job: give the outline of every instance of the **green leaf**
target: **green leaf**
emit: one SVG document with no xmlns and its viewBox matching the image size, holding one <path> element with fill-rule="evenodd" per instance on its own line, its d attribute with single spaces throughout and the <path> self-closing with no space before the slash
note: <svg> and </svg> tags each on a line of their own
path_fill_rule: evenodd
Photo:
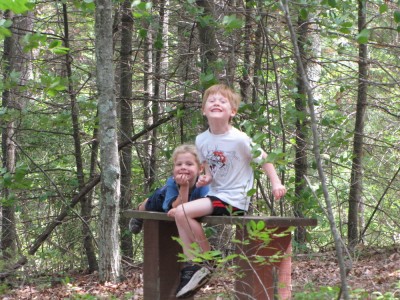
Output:
<svg viewBox="0 0 400 300">
<path fill-rule="evenodd" d="M 382 4 L 379 8 L 379 13 L 381 14 L 385 13 L 388 9 L 388 7 L 386 3 Z"/>
<path fill-rule="evenodd" d="M 309 13 L 307 9 L 305 8 L 301 8 L 300 11 L 300 18 L 303 20 L 307 20 L 309 15 Z"/>
<path fill-rule="evenodd" d="M 257 230 L 260 231 L 264 229 L 265 227 L 265 222 L 263 221 L 259 221 L 257 224 Z"/>
<path fill-rule="evenodd" d="M 329 6 L 333 7 L 333 8 L 337 6 L 336 0 L 328 0 L 328 2 Z"/>
<path fill-rule="evenodd" d="M 400 11 L 398 10 L 397 9 L 394 13 L 394 20 L 396 23 L 400 23 Z"/>
<path fill-rule="evenodd" d="M 65 47 L 57 47 L 55 48 L 51 51 L 55 54 L 59 55 L 63 55 L 67 54 L 70 50 L 69 48 Z"/>
<path fill-rule="evenodd" d="M 367 43 L 369 39 L 370 31 L 369 29 L 363 29 L 356 37 L 358 43 L 363 44 Z"/>
<path fill-rule="evenodd" d="M 339 30 L 340 32 L 346 34 L 350 34 L 351 32 L 351 30 L 347 27 L 341 27 Z"/>
<path fill-rule="evenodd" d="M 244 21 L 240 19 L 237 18 L 236 15 L 231 15 L 229 16 L 224 16 L 222 23 L 224 26 L 227 32 L 231 32 L 236 29 L 240 29 L 244 25 Z"/>
<path fill-rule="evenodd" d="M 51 42 L 49 46 L 49 49 L 52 49 L 61 45 L 63 43 L 59 40 L 55 40 Z"/>
</svg>

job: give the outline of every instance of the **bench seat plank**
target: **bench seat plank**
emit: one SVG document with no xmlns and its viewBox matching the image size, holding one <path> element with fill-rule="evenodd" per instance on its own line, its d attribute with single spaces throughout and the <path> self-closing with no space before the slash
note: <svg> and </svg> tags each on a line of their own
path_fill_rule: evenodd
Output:
<svg viewBox="0 0 400 300">
<path fill-rule="evenodd" d="M 199 222 L 210 224 L 208 225 L 229 224 L 245 224 L 251 221 L 264 221 L 267 227 L 286 227 L 297 226 L 317 226 L 317 220 L 308 218 L 287 217 L 267 216 L 262 216 L 246 215 L 244 216 L 207 216 L 199 218 Z M 165 213 L 161 212 L 142 211 L 134 210 L 127 210 L 123 212 L 126 217 L 147 219 L 167 221 L 174 221 L 174 219 L 170 217 Z"/>
</svg>

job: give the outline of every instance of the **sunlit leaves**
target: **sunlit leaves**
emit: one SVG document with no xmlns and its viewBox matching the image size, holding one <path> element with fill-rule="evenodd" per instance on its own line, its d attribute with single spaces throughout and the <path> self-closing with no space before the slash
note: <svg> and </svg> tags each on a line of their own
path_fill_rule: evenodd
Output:
<svg viewBox="0 0 400 300">
<path fill-rule="evenodd" d="M 21 14 L 27 12 L 32 7 L 32 3 L 29 2 L 29 0 L 0 0 L 0 10 L 7 11 L 5 10 L 10 10 L 17 14 Z"/>
</svg>

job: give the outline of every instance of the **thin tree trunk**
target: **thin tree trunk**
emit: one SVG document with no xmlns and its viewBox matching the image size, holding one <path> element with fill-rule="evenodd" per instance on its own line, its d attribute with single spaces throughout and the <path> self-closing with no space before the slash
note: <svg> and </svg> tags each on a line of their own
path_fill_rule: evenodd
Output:
<svg viewBox="0 0 400 300">
<path fill-rule="evenodd" d="M 305 98 L 306 94 L 306 89 L 304 81 L 302 80 L 301 73 L 297 65 L 297 83 L 298 93 L 300 96 L 295 99 L 295 106 L 299 116 L 296 120 L 296 134 L 295 157 L 294 167 L 295 169 L 295 193 L 296 201 L 294 204 L 294 215 L 298 217 L 304 217 L 303 211 L 303 207 L 301 202 L 302 196 L 307 187 L 305 176 L 307 176 L 308 163 L 307 154 L 307 146 L 309 122 L 307 117 L 307 102 Z M 308 22 L 304 20 L 303 21 L 299 15 L 298 20 L 298 43 L 300 55 L 302 59 L 303 66 L 307 72 L 308 66 L 306 55 L 304 48 L 307 42 L 308 36 Z M 304 245 L 306 237 L 306 231 L 305 227 L 298 227 L 295 231 L 295 239 L 299 244 Z"/>
<path fill-rule="evenodd" d="M 213 62 L 217 61 L 218 55 L 218 49 L 216 39 L 215 29 L 214 26 L 204 26 L 199 23 L 198 22 L 197 26 L 199 34 L 200 46 L 202 72 L 206 74 L 214 74 L 215 77 L 217 77 L 216 71 L 213 66 Z M 203 15 L 213 17 L 214 15 L 213 2 L 209 0 L 197 0 L 196 3 L 199 7 L 203 8 Z"/>
<path fill-rule="evenodd" d="M 130 141 L 129 139 L 133 130 L 132 109 L 132 73 L 131 69 L 132 65 L 131 59 L 132 47 L 133 21 L 131 9 L 131 0 L 125 0 L 122 5 L 121 18 L 121 37 L 120 88 L 120 105 L 121 109 L 120 114 L 120 142 Z M 121 166 L 121 197 L 120 206 L 121 212 L 131 207 L 131 192 L 132 144 L 128 143 L 126 147 L 121 150 L 120 164 Z M 120 221 L 121 243 L 122 258 L 132 260 L 133 256 L 133 247 L 131 235 L 128 230 L 129 218 L 121 216 Z"/>
<path fill-rule="evenodd" d="M 146 22 L 143 27 L 147 28 L 147 34 L 144 40 L 144 82 L 143 80 L 144 88 L 144 98 L 143 105 L 144 109 L 143 114 L 143 119 L 146 127 L 153 123 L 152 121 L 151 106 L 151 100 L 153 96 L 153 88 L 154 84 L 153 79 L 153 46 L 153 36 L 150 24 Z M 154 171 L 151 165 L 150 160 L 145 159 L 144 166 L 144 175 L 146 179 L 144 187 L 146 193 L 149 192 L 154 180 Z M 146 158 L 151 156 L 151 144 L 147 142 L 144 145 L 144 152 Z M 151 135 L 150 131 L 146 139 L 147 140 L 151 140 L 152 133 Z"/>
<path fill-rule="evenodd" d="M 359 68 L 358 85 L 358 93 L 356 111 L 356 116 L 353 146 L 353 155 L 349 197 L 348 226 L 348 245 L 351 252 L 357 244 L 359 239 L 359 210 L 361 202 L 363 171 L 362 159 L 363 157 L 363 147 L 364 143 L 363 139 L 365 114 L 367 105 L 367 90 L 368 68 L 368 53 L 367 44 L 359 44 L 359 51 L 358 64 Z M 360 33 L 365 28 L 366 24 L 366 0 L 358 0 L 358 29 Z"/>
<path fill-rule="evenodd" d="M 244 48 L 244 53 L 243 62 L 242 75 L 240 81 L 241 95 L 244 103 L 249 103 L 249 99 L 251 96 L 251 86 L 250 79 L 251 75 L 250 74 L 251 70 L 250 65 L 250 59 L 251 51 L 250 47 L 251 43 L 252 23 L 251 13 L 252 9 L 251 10 L 252 5 L 250 4 L 251 0 L 245 0 L 245 25 Z"/>
<path fill-rule="evenodd" d="M 68 81 L 68 93 L 70 98 L 74 145 L 78 184 L 80 190 L 84 187 L 85 183 L 81 144 L 80 133 L 79 114 L 79 110 L 74 89 L 74 84 L 72 80 L 72 59 L 69 53 L 65 55 L 66 61 L 66 66 Z M 82 225 L 83 245 L 86 254 L 88 265 L 88 269 L 89 273 L 95 272 L 98 268 L 95 250 L 93 243 L 92 234 L 90 229 L 91 211 L 92 211 L 91 206 L 87 197 L 83 197 L 81 201 L 81 217 L 83 222 Z M 70 48 L 69 39 L 69 29 L 67 5 L 63 3 L 64 31 L 64 44 L 66 48 Z"/>
<path fill-rule="evenodd" d="M 280 2 L 285 15 L 285 19 L 288 27 L 294 50 L 296 62 L 299 66 L 299 70 L 303 81 L 304 81 L 306 89 L 307 99 L 311 121 L 311 126 L 313 138 L 313 150 L 315 158 L 319 177 L 325 201 L 328 218 L 335 245 L 336 253 L 340 270 L 341 282 L 341 292 L 345 300 L 349 299 L 349 295 L 347 283 L 347 271 L 343 255 L 343 244 L 336 227 L 332 206 L 326 182 L 325 174 L 322 165 L 322 160 L 320 154 L 320 148 L 319 137 L 317 129 L 317 123 L 314 106 L 314 99 L 307 77 L 306 71 L 303 66 L 295 32 L 291 20 L 287 0 L 284 0 Z"/>
<path fill-rule="evenodd" d="M 96 44 L 96 54 L 97 86 L 99 94 L 99 126 L 100 148 L 100 163 L 102 172 L 101 179 L 101 192 L 100 207 L 99 230 L 99 277 L 101 282 L 109 281 L 114 283 L 119 281 L 121 277 L 121 263 L 119 245 L 120 244 L 118 223 L 119 219 L 120 185 L 120 169 L 118 152 L 117 121 L 117 116 L 116 101 L 114 91 L 113 43 L 112 4 L 112 0 L 98 0 L 96 3 L 95 22 Z"/>
</svg>

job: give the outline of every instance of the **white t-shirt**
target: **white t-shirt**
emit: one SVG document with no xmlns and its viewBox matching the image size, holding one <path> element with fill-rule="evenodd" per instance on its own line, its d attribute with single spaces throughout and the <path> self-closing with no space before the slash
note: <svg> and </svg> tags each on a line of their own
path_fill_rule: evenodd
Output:
<svg viewBox="0 0 400 300">
<path fill-rule="evenodd" d="M 257 162 L 261 162 L 261 156 L 253 160 L 251 151 L 252 149 L 252 140 L 243 132 L 233 127 L 229 131 L 223 134 L 213 134 L 208 130 L 200 134 L 196 138 L 196 145 L 200 160 L 207 162 L 213 177 L 208 195 L 217 197 L 223 201 L 237 208 L 247 211 L 249 207 L 250 197 L 246 195 L 253 186 L 254 174 L 251 164 L 252 160 Z"/>
</svg>

